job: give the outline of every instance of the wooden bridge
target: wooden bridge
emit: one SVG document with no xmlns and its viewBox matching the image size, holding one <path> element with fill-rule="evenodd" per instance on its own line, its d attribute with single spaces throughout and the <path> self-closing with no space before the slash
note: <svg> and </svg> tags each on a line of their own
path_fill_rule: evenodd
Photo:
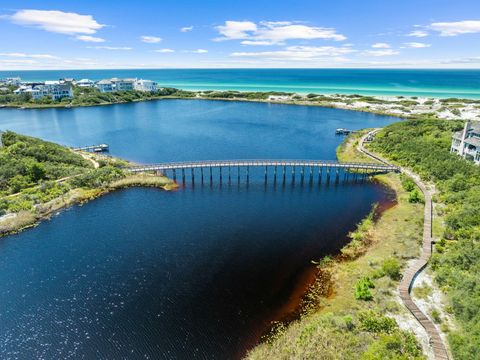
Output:
<svg viewBox="0 0 480 360">
<path fill-rule="evenodd" d="M 249 181 L 251 168 L 264 168 L 264 176 L 266 182 L 270 168 L 275 182 L 279 176 L 285 181 L 287 174 L 287 168 L 291 173 L 293 182 L 298 172 L 302 182 L 307 175 L 312 182 L 316 172 L 320 183 L 323 174 L 329 181 L 333 171 L 337 181 L 342 171 L 345 177 L 351 172 L 355 177 L 359 174 L 368 174 L 382 172 L 398 172 L 399 168 L 395 166 L 387 164 L 369 163 L 355 162 L 343 163 L 335 161 L 313 160 L 208 160 L 203 161 L 175 162 L 133 166 L 126 170 L 135 173 L 155 171 L 168 175 L 169 170 L 175 182 L 177 178 L 177 172 L 181 171 L 182 180 L 185 182 L 185 172 L 190 170 L 192 181 L 193 183 L 195 179 L 195 169 L 200 170 L 200 176 L 203 183 L 204 179 L 204 173 L 207 168 L 210 181 L 212 181 L 212 169 L 218 169 L 220 182 L 225 175 L 230 181 L 232 176 L 236 176 L 240 181 L 241 171 L 241 167 L 244 172 L 247 182 Z"/>
</svg>

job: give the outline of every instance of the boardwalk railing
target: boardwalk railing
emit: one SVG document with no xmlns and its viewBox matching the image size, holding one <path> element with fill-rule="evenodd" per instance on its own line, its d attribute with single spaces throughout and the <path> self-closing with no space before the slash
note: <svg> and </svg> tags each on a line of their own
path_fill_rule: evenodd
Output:
<svg viewBox="0 0 480 360">
<path fill-rule="evenodd" d="M 260 160 L 251 160 L 211 160 L 199 161 L 177 162 L 142 165 L 129 167 L 127 170 L 133 172 L 160 171 L 186 169 L 203 168 L 242 167 L 309 167 L 316 168 L 320 167 L 350 170 L 364 170 L 394 172 L 399 172 L 399 167 L 387 164 L 353 162 L 343 163 L 335 161 L 323 160 Z"/>
<path fill-rule="evenodd" d="M 342 172 L 346 180 L 351 172 L 354 178 L 367 176 L 372 173 L 385 172 L 398 172 L 399 168 L 395 166 L 387 164 L 363 163 L 358 162 L 342 163 L 334 161 L 312 160 L 251 160 L 214 160 L 164 163 L 134 166 L 127 169 L 129 171 L 135 173 L 154 171 L 162 173 L 168 176 L 170 171 L 174 181 L 177 181 L 177 171 L 181 171 L 182 182 L 185 183 L 186 179 L 186 170 L 190 170 L 192 183 L 195 183 L 195 169 L 200 170 L 200 177 L 202 184 L 205 178 L 209 179 L 211 184 L 213 180 L 213 169 L 217 169 L 219 178 L 221 184 L 224 177 L 230 182 L 235 175 L 239 184 L 241 177 L 241 169 L 243 169 L 245 178 L 248 184 L 250 177 L 250 170 L 256 168 L 264 168 L 264 177 L 265 183 L 267 183 L 269 170 L 273 173 L 273 180 L 275 184 L 278 176 L 284 184 L 287 178 L 287 167 L 291 172 L 292 183 L 294 183 L 297 171 L 299 172 L 301 184 L 307 176 L 311 184 L 314 180 L 314 172 L 317 172 L 318 183 L 322 183 L 322 176 L 325 176 L 328 184 L 330 181 L 332 169 L 336 183 L 340 178 Z M 206 169 L 209 174 L 204 174 Z"/>
</svg>

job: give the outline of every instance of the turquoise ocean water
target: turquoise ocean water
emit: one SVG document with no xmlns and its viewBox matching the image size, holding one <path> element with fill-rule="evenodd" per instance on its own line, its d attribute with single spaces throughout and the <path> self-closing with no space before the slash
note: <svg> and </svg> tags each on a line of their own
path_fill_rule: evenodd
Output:
<svg viewBox="0 0 480 360">
<path fill-rule="evenodd" d="M 161 85 L 191 90 L 230 90 L 253 91 L 279 91 L 303 93 L 385 95 L 439 97 L 480 98 L 480 69 L 466 70 L 393 69 L 127 69 L 120 70 L 60 70 L 38 71 L 0 71 L 0 78 L 8 76 L 18 76 L 27 81 L 53 80 L 64 77 L 87 78 L 94 80 L 112 77 L 134 77 L 150 79 L 158 81 Z"/>
</svg>

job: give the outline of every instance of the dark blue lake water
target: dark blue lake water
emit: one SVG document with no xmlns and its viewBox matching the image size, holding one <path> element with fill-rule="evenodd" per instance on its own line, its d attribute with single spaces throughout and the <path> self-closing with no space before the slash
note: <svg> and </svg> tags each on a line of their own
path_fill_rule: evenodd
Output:
<svg viewBox="0 0 480 360">
<path fill-rule="evenodd" d="M 262 176 L 253 176 L 248 186 L 244 183 L 186 186 L 173 193 L 152 189 L 131 189 L 116 192 L 82 206 L 75 206 L 33 229 L 0 240 L 0 358 L 5 359 L 69 358 L 100 359 L 227 359 L 240 357 L 256 342 L 290 297 L 313 266 L 311 261 L 336 252 L 347 242 L 346 234 L 367 214 L 374 202 L 389 202 L 393 196 L 380 185 L 367 182 L 345 182 L 326 184 L 264 185 Z M 0 110 L 0 130 L 8 129 L 73 146 L 104 142 L 110 143 L 112 154 L 140 162 L 227 158 L 286 158 L 335 159 L 335 147 L 343 140 L 333 134 L 338 126 L 354 129 L 386 125 L 398 119 L 368 114 L 312 107 L 226 102 L 169 100 L 106 107 L 42 110 Z"/>
</svg>

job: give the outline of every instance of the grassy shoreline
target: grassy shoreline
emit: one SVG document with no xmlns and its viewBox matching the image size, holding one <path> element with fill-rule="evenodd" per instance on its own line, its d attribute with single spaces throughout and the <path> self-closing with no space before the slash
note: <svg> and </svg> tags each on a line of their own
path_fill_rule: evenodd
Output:
<svg viewBox="0 0 480 360">
<path fill-rule="evenodd" d="M 408 319 L 409 313 L 401 305 L 395 294 L 400 277 L 401 269 L 405 267 L 408 260 L 415 258 L 420 250 L 422 223 L 422 205 L 409 202 L 409 193 L 404 188 L 399 175 L 394 174 L 376 176 L 377 180 L 394 191 L 396 195 L 396 205 L 376 213 L 375 217 L 371 214 L 357 226 L 357 230 L 350 234 L 352 241 L 342 249 L 341 254 L 335 257 L 320 260 L 317 268 L 319 276 L 304 299 L 304 310 L 301 318 L 289 324 L 278 324 L 267 340 L 248 352 L 247 359 L 275 358 L 280 359 L 295 359 L 316 358 L 320 355 L 325 359 L 348 359 L 352 358 L 371 359 L 391 358 L 395 355 L 405 354 L 405 359 L 419 359 L 423 358 L 417 342 L 411 332 L 398 329 L 396 323 L 404 330 L 403 319 Z M 356 150 L 356 144 L 363 133 L 356 133 L 347 138 L 337 150 L 339 161 L 364 161 L 363 155 Z M 366 289 L 370 296 L 370 300 L 357 299 L 361 282 L 368 278 L 376 287 Z M 392 329 L 384 329 L 380 326 L 375 330 L 365 325 L 365 321 L 378 324 L 391 322 Z M 428 340 L 421 340 L 422 348 L 428 347 Z"/>
<path fill-rule="evenodd" d="M 175 190 L 178 186 L 168 178 L 145 174 L 143 175 L 138 174 L 136 175 L 129 175 L 122 179 L 116 180 L 101 188 L 91 189 L 76 188 L 71 190 L 65 194 L 50 201 L 45 203 L 33 210 L 22 210 L 16 213 L 7 214 L 4 218 L 0 217 L 0 238 L 4 236 L 15 234 L 32 227 L 39 225 L 42 221 L 50 219 L 52 215 L 64 210 L 74 205 L 83 204 L 117 190 L 134 187 L 153 187 L 168 191 Z"/>
<path fill-rule="evenodd" d="M 7 131 L 0 134 L 2 142 L 0 148 L 0 237 L 18 232 L 29 227 L 34 226 L 64 208 L 91 200 L 117 189 L 135 186 L 143 186 L 156 187 L 165 190 L 172 190 L 176 188 L 176 184 L 168 178 L 151 174 L 132 174 L 123 169 L 128 163 L 120 159 L 88 153 L 74 151 L 68 148 L 53 143 Z"/>
</svg>

